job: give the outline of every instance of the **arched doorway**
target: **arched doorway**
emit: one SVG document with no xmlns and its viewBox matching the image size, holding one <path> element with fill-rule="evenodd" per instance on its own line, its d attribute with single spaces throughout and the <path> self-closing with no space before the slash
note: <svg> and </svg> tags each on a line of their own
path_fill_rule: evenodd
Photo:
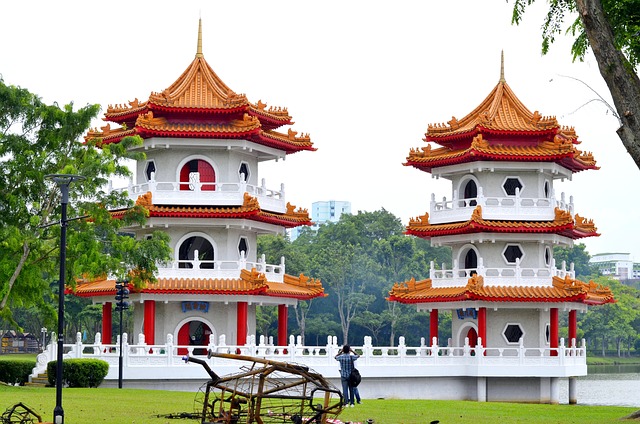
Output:
<svg viewBox="0 0 640 424">
<path fill-rule="evenodd" d="M 464 260 L 464 268 L 467 270 L 471 270 L 470 275 L 474 272 L 475 272 L 478 265 L 478 260 L 477 255 L 474 249 L 469 249 L 466 254 Z"/>
<path fill-rule="evenodd" d="M 463 193 L 464 199 L 474 199 L 464 203 L 467 206 L 476 206 L 477 204 L 476 199 L 478 195 L 478 191 L 476 182 L 472 179 L 469 179 L 465 185 Z"/>
<path fill-rule="evenodd" d="M 193 236 L 184 240 L 180 245 L 178 250 L 179 268 L 193 268 L 193 264 L 185 261 L 193 261 L 197 250 L 198 258 L 203 263 L 200 263 L 200 269 L 214 269 L 214 248 L 210 241 L 201 236 Z"/>
<path fill-rule="evenodd" d="M 178 331 L 177 342 L 178 345 L 205 346 L 204 348 L 194 348 L 193 353 L 195 355 L 207 355 L 206 347 L 209 342 L 209 337 L 212 333 L 211 328 L 204 322 L 197 320 L 192 320 L 183 324 Z M 185 348 L 178 348 L 178 355 L 186 355 L 189 351 Z"/>
<path fill-rule="evenodd" d="M 472 348 L 471 353 L 472 356 L 475 356 L 475 351 L 474 349 L 478 342 L 478 335 L 476 329 L 472 326 L 468 331 L 466 336 L 469 340 L 469 346 Z"/>
<path fill-rule="evenodd" d="M 215 183 L 215 172 L 212 166 L 204 160 L 198 159 L 193 159 L 184 164 L 180 171 L 180 182 L 183 183 L 188 182 L 188 184 L 180 184 L 180 190 L 186 191 L 189 190 L 194 191 L 196 188 L 196 183 Z M 215 184 L 204 184 L 200 187 L 202 191 L 215 191 Z"/>
</svg>

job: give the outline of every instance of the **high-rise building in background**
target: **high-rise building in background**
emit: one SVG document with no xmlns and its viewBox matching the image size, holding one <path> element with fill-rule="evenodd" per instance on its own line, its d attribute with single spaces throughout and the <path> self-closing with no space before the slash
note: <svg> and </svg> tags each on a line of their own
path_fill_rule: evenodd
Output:
<svg viewBox="0 0 640 424">
<path fill-rule="evenodd" d="M 330 201 L 320 201 L 312 203 L 311 214 L 311 219 L 314 224 L 310 227 L 316 232 L 320 225 L 327 222 L 338 222 L 343 214 L 351 214 L 351 203 L 347 201 L 340 201 L 332 200 Z M 291 242 L 300 235 L 301 227 L 291 228 L 289 234 Z"/>
</svg>

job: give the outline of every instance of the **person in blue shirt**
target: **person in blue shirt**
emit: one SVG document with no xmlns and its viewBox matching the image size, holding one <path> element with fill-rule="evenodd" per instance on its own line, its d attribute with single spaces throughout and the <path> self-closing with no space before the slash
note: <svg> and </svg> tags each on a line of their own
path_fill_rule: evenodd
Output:
<svg viewBox="0 0 640 424">
<path fill-rule="evenodd" d="M 349 378 L 352 371 L 355 367 L 354 363 L 359 357 L 359 355 L 352 351 L 349 345 L 344 345 L 340 352 L 334 357 L 340 364 L 340 371 L 343 396 L 343 402 L 344 406 L 349 406 L 353 407 L 355 402 L 354 395 L 354 388 L 349 383 Z M 360 399 L 358 399 L 358 403 L 360 403 Z M 358 398 L 360 397 L 358 392 Z"/>
</svg>

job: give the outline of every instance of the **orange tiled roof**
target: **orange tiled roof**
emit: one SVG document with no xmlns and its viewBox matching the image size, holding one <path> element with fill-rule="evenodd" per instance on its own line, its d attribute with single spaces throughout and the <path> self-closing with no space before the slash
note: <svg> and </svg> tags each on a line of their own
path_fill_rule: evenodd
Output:
<svg viewBox="0 0 640 424">
<path fill-rule="evenodd" d="M 532 113 L 518 98 L 502 77 L 499 82 L 479 106 L 463 118 L 459 120 L 454 117 L 445 124 L 435 124 L 429 125 L 426 135 L 426 141 L 437 141 L 443 138 L 471 132 L 479 128 L 502 131 L 517 132 L 538 132 L 560 128 L 555 117 L 542 117 L 538 111 Z"/>
<path fill-rule="evenodd" d="M 190 218 L 243 218 L 280 225 L 286 228 L 291 228 L 303 225 L 311 225 L 311 220 L 307 210 L 302 208 L 297 208 L 293 205 L 287 202 L 286 211 L 282 214 L 264 211 L 261 209 L 258 199 L 244 192 L 244 200 L 242 206 L 229 207 L 201 206 L 173 206 L 153 205 L 152 192 L 147 192 L 146 194 L 139 196 L 136 202 L 136 206 L 141 206 L 148 211 L 148 217 L 167 217 Z M 112 216 L 119 218 L 126 214 L 129 209 L 124 209 L 111 212 Z"/>
<path fill-rule="evenodd" d="M 170 122 L 164 117 L 154 117 L 153 110 L 139 116 L 136 121 L 136 128 L 138 133 L 143 137 L 150 137 L 154 136 L 167 137 L 204 137 L 209 138 L 213 136 L 220 136 L 236 138 L 243 137 L 247 137 L 256 134 L 260 131 L 260 121 L 256 118 L 244 113 L 242 119 L 232 119 L 222 123 L 192 123 Z"/>
<path fill-rule="evenodd" d="M 574 139 L 561 135 L 553 136 L 553 141 L 544 141 L 532 143 L 519 143 L 506 144 L 501 140 L 490 141 L 484 138 L 482 133 L 478 133 L 467 147 L 456 149 L 445 147 L 432 149 L 431 144 L 419 149 L 411 149 L 405 166 L 412 166 L 430 172 L 432 168 L 450 165 L 484 160 L 497 161 L 531 161 L 556 162 L 575 172 L 588 169 L 598 169 L 595 161 L 591 152 L 582 152 L 575 147 Z"/>
<path fill-rule="evenodd" d="M 264 273 L 258 272 L 254 269 L 250 271 L 242 269 L 239 278 L 223 279 L 189 278 L 159 278 L 157 282 L 140 289 L 131 289 L 136 293 L 184 294 L 231 295 L 263 295 L 273 297 L 283 297 L 304 300 L 326 296 L 319 280 L 311 279 L 303 275 L 296 277 L 285 274 L 283 283 L 267 281 Z M 93 281 L 79 283 L 72 293 L 79 297 L 90 297 L 115 295 L 115 280 L 100 279 Z"/>
<path fill-rule="evenodd" d="M 419 281 L 413 279 L 403 283 L 395 283 L 389 294 L 388 300 L 403 303 L 417 303 L 467 301 L 514 302 L 578 302 L 588 304 L 602 304 L 616 302 L 609 288 L 598 285 L 593 282 L 586 283 L 567 277 L 563 278 L 553 277 L 551 286 L 486 286 L 482 276 L 476 276 L 469 279 L 466 286 L 450 287 L 433 287 L 430 279 Z"/>
<path fill-rule="evenodd" d="M 102 138 L 104 143 L 116 143 L 125 135 L 119 135 L 118 131 L 130 131 L 129 135 L 138 134 L 144 138 L 155 137 L 216 138 L 241 138 L 286 151 L 287 154 L 305 150 L 316 150 L 310 140 L 308 134 L 300 137 L 291 137 L 291 129 L 289 136 L 271 132 L 276 128 L 293 123 L 286 108 L 269 106 L 261 101 L 254 104 L 249 102 L 244 94 L 237 94 L 222 81 L 205 60 L 202 51 L 202 32 L 200 23 L 198 33 L 198 48 L 194 59 L 178 79 L 163 91 L 151 93 L 148 100 L 140 102 L 137 98 L 128 104 L 110 105 L 103 119 L 123 125 L 124 129 L 101 132 L 96 129 L 89 132 L 85 138 Z"/>
<path fill-rule="evenodd" d="M 429 238 L 438 236 L 484 232 L 519 233 L 549 233 L 560 234 L 574 239 L 591 236 L 598 236 L 597 229 L 592 220 L 588 220 L 576 214 L 575 219 L 566 211 L 556 208 L 554 221 L 516 221 L 486 220 L 482 218 L 482 207 L 477 205 L 468 221 L 438 224 L 430 224 L 428 213 L 417 218 L 411 218 L 405 233 L 423 238 Z"/>
</svg>

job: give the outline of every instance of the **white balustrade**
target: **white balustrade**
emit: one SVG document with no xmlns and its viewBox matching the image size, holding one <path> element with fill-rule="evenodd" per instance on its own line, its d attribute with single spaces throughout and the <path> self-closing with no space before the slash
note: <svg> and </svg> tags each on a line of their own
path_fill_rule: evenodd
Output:
<svg viewBox="0 0 640 424">
<path fill-rule="evenodd" d="M 131 200 L 135 201 L 139 196 L 151 191 L 153 204 L 158 205 L 210 206 L 242 206 L 245 192 L 257 198 L 262 209 L 280 213 L 286 212 L 284 185 L 282 183 L 279 190 L 267 189 L 265 179 L 261 180 L 261 185 L 252 185 L 243 181 L 235 182 L 201 182 L 197 179 L 190 181 L 160 182 L 155 180 L 155 173 L 152 173 L 150 181 L 134 185 L 130 180 L 129 187 L 113 189 L 112 191 L 122 193 L 126 192 Z"/>
<path fill-rule="evenodd" d="M 372 346 L 371 337 L 366 336 L 363 346 L 351 346 L 361 356 L 357 363 L 362 373 L 368 377 L 421 376 L 514 376 L 561 376 L 586 374 L 586 344 L 584 339 L 578 347 L 573 339 L 570 347 L 565 347 L 564 339 L 560 340 L 559 348 L 525 348 L 522 341 L 515 347 L 483 347 L 479 338 L 477 346 L 470 346 L 467 337 L 464 346 L 439 346 L 435 337 L 429 347 L 422 338 L 420 346 L 407 346 L 401 337 L 398 346 Z M 304 346 L 300 337 L 291 336 L 286 346 L 274 345 L 272 337 L 259 336 L 257 344 L 255 336 L 250 336 L 245 345 L 226 345 L 226 336 L 222 335 L 216 341 L 212 335 L 205 346 L 176 345 L 171 334 L 167 335 L 166 343 L 149 345 L 139 334 L 137 344 L 129 344 L 127 334 L 123 333 L 123 371 L 125 378 L 139 379 L 188 378 L 206 378 L 198 364 L 186 364 L 182 359 L 187 354 L 205 359 L 213 370 L 220 375 L 236 372 L 239 366 L 246 365 L 240 361 L 215 357 L 207 358 L 208 351 L 219 353 L 234 353 L 279 361 L 303 364 L 329 377 L 338 377 L 338 367 L 334 358 L 341 348 L 335 336 L 328 336 L 326 346 Z M 115 344 L 103 344 L 98 333 L 94 344 L 86 344 L 79 339 L 73 344 L 64 345 L 67 358 L 91 358 L 105 360 L 111 366 L 106 379 L 118 379 L 119 337 Z M 45 351 L 39 355 L 32 377 L 45 370 L 47 362 L 55 357 L 56 344 L 52 341 Z"/>
<path fill-rule="evenodd" d="M 195 253 L 195 258 L 190 260 L 177 260 L 158 265 L 158 278 L 239 278 L 242 269 L 251 271 L 253 269 L 265 275 L 269 281 L 278 282 L 283 282 L 284 276 L 286 269 L 283 257 L 280 264 L 268 264 L 263 254 L 256 262 L 252 261 L 247 261 L 242 253 L 241 258 L 237 260 L 200 260 Z"/>
<path fill-rule="evenodd" d="M 489 286 L 527 286 L 531 285 L 548 286 L 552 284 L 552 277 L 564 278 L 568 276 L 575 279 L 575 272 L 573 262 L 567 270 L 564 260 L 560 269 L 556 268 L 555 263 L 553 259 L 548 267 L 538 268 L 529 268 L 521 267 L 518 259 L 514 266 L 506 267 L 485 267 L 482 256 L 478 260 L 478 266 L 473 268 L 459 268 L 457 260 L 454 260 L 453 269 L 446 269 L 446 265 L 442 264 L 440 269 L 436 269 L 435 264 L 432 260 L 430 266 L 429 278 L 432 280 L 432 287 L 460 287 L 466 285 L 473 272 L 484 278 L 484 285 Z"/>
<path fill-rule="evenodd" d="M 554 219 L 556 208 L 567 211 L 572 215 L 574 214 L 573 196 L 570 197 L 570 201 L 566 202 L 563 192 L 560 199 L 556 199 L 554 190 L 549 197 L 537 198 L 522 197 L 518 188 L 514 196 L 496 197 L 484 197 L 482 186 L 478 188 L 478 196 L 473 198 L 460 198 L 457 190 L 453 190 L 453 197 L 450 201 L 445 198 L 440 201 L 435 201 L 435 195 L 431 194 L 429 221 L 432 225 L 450 222 L 460 222 L 469 220 L 474 209 L 479 205 L 482 209 L 482 218 L 487 219 L 497 220 L 504 219 L 514 219 L 526 221 L 549 221 Z"/>
</svg>

